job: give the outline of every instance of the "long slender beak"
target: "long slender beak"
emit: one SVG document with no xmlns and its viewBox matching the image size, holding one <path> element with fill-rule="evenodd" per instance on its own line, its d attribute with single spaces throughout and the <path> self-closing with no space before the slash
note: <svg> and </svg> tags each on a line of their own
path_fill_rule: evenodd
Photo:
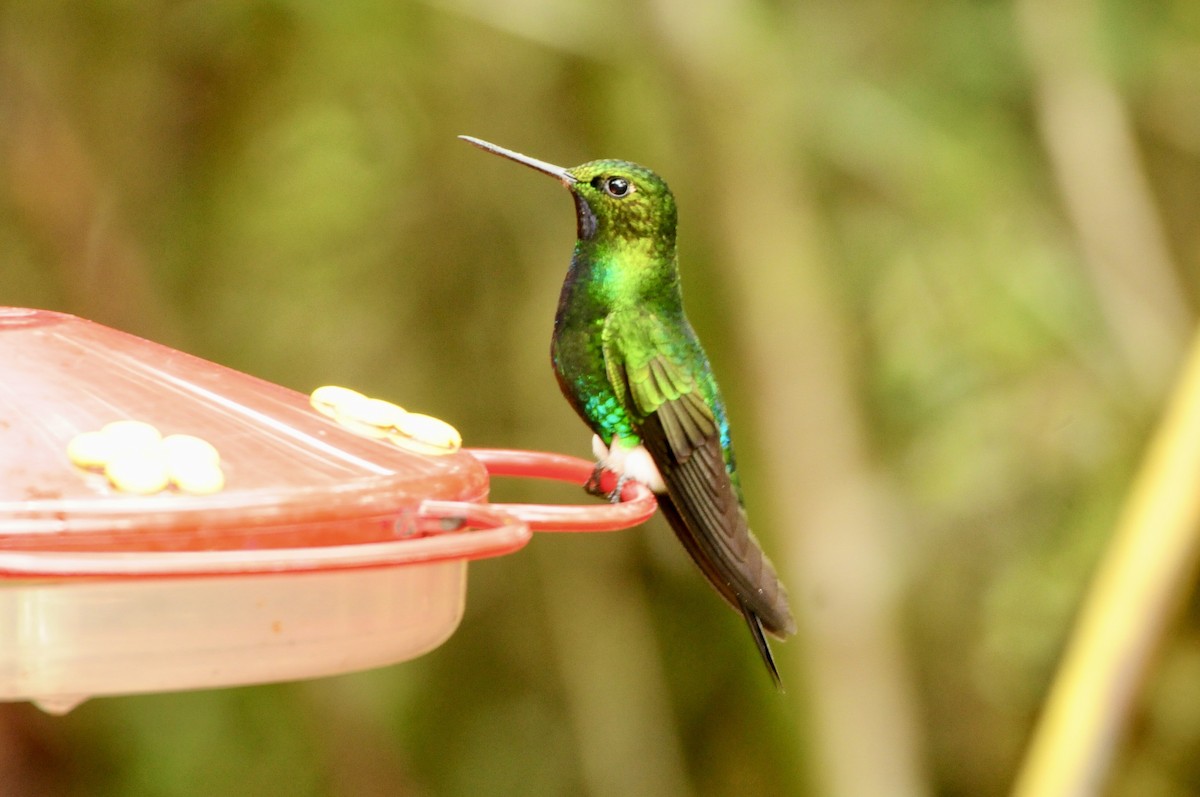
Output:
<svg viewBox="0 0 1200 797">
<path fill-rule="evenodd" d="M 486 141 L 466 135 L 460 135 L 459 138 L 481 149 L 527 166 L 540 172 L 556 177 L 568 187 L 579 181 L 564 168 L 501 147 Z"/>
</svg>

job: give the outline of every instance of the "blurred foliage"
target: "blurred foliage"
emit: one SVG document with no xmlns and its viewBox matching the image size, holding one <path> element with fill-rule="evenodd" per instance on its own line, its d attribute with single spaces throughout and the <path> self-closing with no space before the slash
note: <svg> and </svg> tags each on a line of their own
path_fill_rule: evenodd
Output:
<svg viewBox="0 0 1200 797">
<path fill-rule="evenodd" d="M 996 795 L 1008 789 L 1072 618 L 1184 345 L 1200 283 L 1200 6 L 1188 0 L 1096 0 L 646 4 L 261 0 L 257 2 L 0 0 L 0 303 L 68 310 L 298 389 L 341 383 L 453 421 L 470 444 L 588 453 L 587 434 L 559 396 L 546 359 L 551 317 L 575 232 L 569 201 L 554 184 L 466 147 L 453 136 L 467 132 L 563 165 L 614 156 L 649 164 L 671 181 L 681 209 L 681 252 L 688 305 L 728 395 L 754 526 L 787 577 L 805 631 L 778 651 L 789 692 L 774 695 L 738 620 L 715 600 L 658 520 L 636 533 L 537 538 L 521 555 L 471 565 L 467 614 L 455 637 L 412 664 L 309 683 L 91 701 L 60 720 L 17 705 L 0 710 L 0 777 L 5 795 L 250 795 L 855 794 L 855 777 L 882 777 L 893 794 Z M 1166 639 L 1114 768 L 1111 794 L 1149 797 L 1200 793 L 1200 609 L 1191 604 Z M 576 499 L 521 485 L 497 484 L 496 500 Z"/>
</svg>

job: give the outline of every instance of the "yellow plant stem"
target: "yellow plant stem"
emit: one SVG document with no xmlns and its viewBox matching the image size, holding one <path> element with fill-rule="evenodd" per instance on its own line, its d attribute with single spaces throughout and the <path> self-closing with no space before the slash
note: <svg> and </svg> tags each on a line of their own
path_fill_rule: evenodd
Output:
<svg viewBox="0 0 1200 797">
<path fill-rule="evenodd" d="M 1014 797 L 1082 797 L 1099 793 L 1135 693 L 1144 676 L 1147 663 L 1196 561 L 1200 510 L 1200 336 L 1193 343 L 1181 377 L 1119 517 L 1116 534 L 1099 567 L 1014 790 Z"/>
</svg>

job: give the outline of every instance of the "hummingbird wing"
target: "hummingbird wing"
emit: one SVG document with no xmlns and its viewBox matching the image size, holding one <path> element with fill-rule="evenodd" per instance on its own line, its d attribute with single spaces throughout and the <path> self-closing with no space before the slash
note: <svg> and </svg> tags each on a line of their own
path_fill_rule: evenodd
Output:
<svg viewBox="0 0 1200 797">
<path fill-rule="evenodd" d="M 706 396 L 702 389 L 709 365 L 689 325 L 684 321 L 681 329 L 670 329 L 654 314 L 644 313 L 609 318 L 604 330 L 604 352 L 610 380 L 626 404 L 643 443 L 661 473 L 668 492 L 662 507 L 678 538 L 712 585 L 733 607 L 744 614 L 766 662 L 771 663 L 762 628 L 780 637 L 796 631 L 787 602 L 787 595 L 772 566 L 750 530 L 738 490 L 728 468 L 722 444 L 721 424 L 711 403 L 720 402 L 710 377 L 713 396 Z"/>
</svg>

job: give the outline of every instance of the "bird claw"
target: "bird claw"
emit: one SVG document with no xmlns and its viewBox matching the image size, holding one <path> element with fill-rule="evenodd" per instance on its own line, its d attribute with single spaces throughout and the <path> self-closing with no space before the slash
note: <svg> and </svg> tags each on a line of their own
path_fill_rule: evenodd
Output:
<svg viewBox="0 0 1200 797">
<path fill-rule="evenodd" d="M 606 471 L 604 467 L 601 463 L 596 463 L 589 478 L 583 485 L 586 492 L 597 497 L 609 497 L 607 492 L 603 490 L 602 485 L 603 476 Z"/>
<path fill-rule="evenodd" d="M 625 474 L 621 474 L 618 479 L 614 488 L 607 496 L 610 503 L 615 504 L 620 502 L 625 485 L 631 480 L 629 476 Z"/>
<path fill-rule="evenodd" d="M 604 475 L 609 472 L 602 464 L 596 463 L 588 480 L 583 484 L 585 491 L 594 496 L 607 499 L 610 503 L 616 504 L 620 502 L 623 490 L 630 480 L 629 476 L 622 474 L 618 477 L 614 488 L 610 491 L 604 490 L 602 486 Z"/>
</svg>

